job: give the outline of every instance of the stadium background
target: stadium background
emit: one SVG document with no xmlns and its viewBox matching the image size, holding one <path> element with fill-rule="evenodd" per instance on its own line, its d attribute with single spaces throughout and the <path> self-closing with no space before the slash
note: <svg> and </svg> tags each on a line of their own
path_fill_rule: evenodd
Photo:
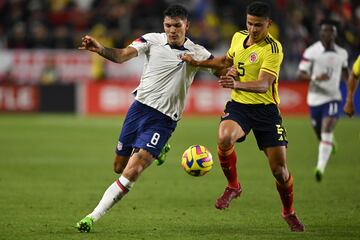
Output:
<svg viewBox="0 0 360 240">
<path fill-rule="evenodd" d="M 120 1 L 108 0 L 66 0 L 48 1 L 32 0 L 28 1 L 18 0 L 6 1 L 2 0 L 0 6 L 0 111 L 22 111 L 79 112 L 85 114 L 113 113 L 124 113 L 132 98 L 129 92 L 136 87 L 142 70 L 142 58 L 136 59 L 122 65 L 112 63 L 94 54 L 76 50 L 85 34 L 89 34 L 97 38 L 106 46 L 122 48 L 142 34 L 153 31 L 162 32 L 162 12 L 167 5 L 177 1 L 165 0 Z M 339 20 L 339 32 L 338 43 L 349 51 L 349 65 L 353 63 L 360 50 L 360 5 L 358 1 L 341 0 L 303 1 L 278 0 L 269 2 L 272 8 L 273 23 L 271 29 L 272 35 L 284 44 L 284 62 L 281 69 L 280 80 L 281 109 L 284 113 L 307 114 L 305 99 L 307 83 L 297 81 L 296 77 L 297 67 L 305 48 L 318 39 L 318 24 L 324 17 Z M 191 25 L 189 37 L 208 48 L 215 56 L 224 54 L 228 47 L 233 33 L 245 27 L 245 6 L 250 2 L 229 0 L 221 1 L 197 0 L 181 1 L 189 8 Z M 206 113 L 217 114 L 222 108 L 227 99 L 227 91 L 217 88 L 213 76 L 201 71 L 196 78 L 197 94 L 193 94 L 186 110 L 190 113 Z M 360 113 L 360 100 L 357 96 L 356 109 Z"/>
<path fill-rule="evenodd" d="M 229 0 L 191 0 L 187 1 L 151 0 L 116 1 L 112 0 L 0 0 L 0 240 L 19 239 L 197 239 L 360 239 L 359 203 L 360 195 L 360 155 L 358 150 L 360 137 L 360 118 L 341 117 L 335 133 L 339 146 L 338 153 L 331 157 L 327 171 L 321 184 L 316 183 L 313 176 L 318 144 L 312 131 L 305 99 L 308 83 L 296 81 L 295 73 L 304 48 L 318 39 L 318 22 L 327 16 L 340 21 L 339 44 L 348 50 L 351 64 L 360 52 L 360 1 L 338 0 L 284 0 L 270 1 L 274 22 L 271 31 L 284 45 L 284 58 L 280 78 L 281 108 L 290 143 L 288 150 L 288 164 L 295 178 L 295 206 L 306 227 L 306 232 L 300 235 L 290 233 L 280 216 L 280 204 L 272 177 L 262 153 L 257 149 L 255 139 L 250 134 L 245 142 L 236 146 L 240 178 L 244 188 L 243 196 L 234 203 L 229 211 L 219 212 L 213 206 L 214 200 L 223 189 L 225 181 L 216 157 L 213 170 L 204 177 L 194 178 L 185 174 L 179 166 L 181 153 L 191 144 L 204 144 L 216 156 L 216 138 L 219 116 L 229 95 L 228 90 L 217 88 L 214 77 L 205 73 L 197 75 L 186 110 L 186 115 L 180 122 L 170 142 L 172 149 L 165 164 L 160 167 L 153 166 L 143 174 L 130 194 L 96 225 L 92 233 L 85 236 L 73 229 L 74 224 L 96 204 L 104 190 L 118 176 L 112 172 L 113 154 L 124 113 L 132 100 L 131 90 L 137 85 L 142 69 L 142 59 L 137 59 L 121 65 L 112 63 L 86 51 L 77 50 L 81 37 L 90 33 L 107 46 L 123 47 L 143 33 L 162 30 L 162 11 L 170 2 L 184 3 L 192 13 L 189 37 L 210 49 L 215 56 L 224 53 L 234 32 L 245 27 L 245 6 L 251 1 Z M 356 112 L 360 114 L 359 89 L 356 98 Z"/>
</svg>

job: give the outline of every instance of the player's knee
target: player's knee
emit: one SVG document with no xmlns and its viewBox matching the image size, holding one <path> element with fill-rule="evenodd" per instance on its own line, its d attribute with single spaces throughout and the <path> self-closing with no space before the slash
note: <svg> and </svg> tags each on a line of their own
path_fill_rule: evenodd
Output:
<svg viewBox="0 0 360 240">
<path fill-rule="evenodd" d="M 281 183 L 285 183 L 287 180 L 289 176 L 289 173 L 286 167 L 284 166 L 277 166 L 271 169 L 272 171 L 273 176 L 274 176 L 277 181 L 277 182 Z"/>
<path fill-rule="evenodd" d="M 231 138 L 231 136 L 227 135 L 219 135 L 218 138 L 218 147 L 221 149 L 230 149 L 233 145 Z"/>
<path fill-rule="evenodd" d="M 122 176 L 124 176 L 131 181 L 135 182 L 139 176 L 142 171 L 140 166 L 132 166 L 128 168 L 126 168 L 126 169 L 122 174 Z"/>
<path fill-rule="evenodd" d="M 122 175 L 126 177 L 131 181 L 135 182 L 144 170 L 146 167 L 138 162 L 135 164 L 130 164 L 132 165 L 125 168 L 122 174 Z"/>
<path fill-rule="evenodd" d="M 124 170 L 123 175 L 127 176 L 129 180 L 134 181 L 138 178 L 143 171 L 149 166 L 150 166 L 154 159 L 152 155 L 148 152 L 145 150 L 141 150 L 132 155 L 131 160 L 130 158 L 129 163 Z"/>
<path fill-rule="evenodd" d="M 153 163 L 154 157 L 149 152 L 145 150 L 142 150 L 138 152 L 136 156 L 138 160 L 138 165 L 142 167 L 142 169 L 144 169 L 151 165 L 152 161 Z"/>
</svg>

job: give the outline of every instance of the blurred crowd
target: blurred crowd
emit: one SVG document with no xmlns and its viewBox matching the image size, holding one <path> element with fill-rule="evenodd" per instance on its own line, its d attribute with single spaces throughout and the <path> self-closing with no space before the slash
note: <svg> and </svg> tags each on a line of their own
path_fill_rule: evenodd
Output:
<svg viewBox="0 0 360 240">
<path fill-rule="evenodd" d="M 163 17 L 162 12 L 171 3 L 181 3 L 189 9 L 191 25 L 189 35 L 194 41 L 205 46 L 215 54 L 222 54 L 227 50 L 233 33 L 245 27 L 245 9 L 250 0 L 186 0 L 182 1 L 168 0 L 0 0 L 0 49 L 76 49 L 79 45 L 82 36 L 86 34 L 92 35 L 105 45 L 111 47 L 124 47 L 143 33 L 163 31 L 162 21 Z M 349 51 L 350 64 L 360 51 L 360 1 L 350 0 L 267 0 L 272 8 L 273 23 L 271 29 L 272 35 L 283 43 L 285 57 L 282 72 L 283 78 L 292 80 L 298 63 L 305 48 L 318 39 L 319 22 L 325 18 L 331 18 L 339 21 L 339 32 L 338 43 Z"/>
</svg>

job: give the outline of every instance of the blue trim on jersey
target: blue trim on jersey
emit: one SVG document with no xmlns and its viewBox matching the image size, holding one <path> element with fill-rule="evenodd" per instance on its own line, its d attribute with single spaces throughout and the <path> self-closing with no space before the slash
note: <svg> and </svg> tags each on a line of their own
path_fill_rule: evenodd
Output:
<svg viewBox="0 0 360 240">
<path fill-rule="evenodd" d="M 181 46 L 171 45 L 168 43 L 164 44 L 166 45 L 164 46 L 169 45 L 171 49 L 175 49 L 185 51 L 185 50 L 190 51 L 188 49 L 184 47 L 185 42 L 189 39 L 187 38 L 185 38 L 184 44 Z"/>
<path fill-rule="evenodd" d="M 190 51 L 188 49 L 184 47 L 184 45 L 181 46 L 171 45 L 168 43 L 164 45 L 169 45 L 171 49 L 175 49 L 185 51 L 185 50 Z"/>
<path fill-rule="evenodd" d="M 142 36 L 138 38 L 133 41 L 134 42 L 138 42 L 145 43 L 148 41 L 143 37 Z"/>
</svg>

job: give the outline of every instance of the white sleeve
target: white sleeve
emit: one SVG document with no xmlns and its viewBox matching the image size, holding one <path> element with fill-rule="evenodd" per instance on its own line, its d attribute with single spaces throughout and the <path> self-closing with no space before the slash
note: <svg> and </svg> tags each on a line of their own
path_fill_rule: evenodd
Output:
<svg viewBox="0 0 360 240">
<path fill-rule="evenodd" d="M 299 69 L 300 71 L 304 71 L 308 73 L 309 74 L 311 74 L 311 70 L 313 61 L 311 54 L 312 56 L 310 49 L 306 49 L 303 55 L 299 65 Z"/>
<path fill-rule="evenodd" d="M 207 49 L 200 45 L 196 45 L 194 49 L 195 52 L 193 56 L 194 60 L 201 61 L 209 59 L 212 55 Z"/>
<path fill-rule="evenodd" d="M 196 45 L 194 50 L 195 50 L 193 57 L 195 60 L 200 61 L 206 60 L 214 58 L 214 56 L 204 47 L 200 45 Z M 202 69 L 207 71 L 212 74 L 215 72 L 215 69 L 207 68 L 202 68 Z"/>
<path fill-rule="evenodd" d="M 129 46 L 134 48 L 138 51 L 138 55 L 144 54 L 149 48 L 151 44 L 149 40 L 151 38 L 150 34 L 146 34 L 134 40 Z"/>
</svg>

